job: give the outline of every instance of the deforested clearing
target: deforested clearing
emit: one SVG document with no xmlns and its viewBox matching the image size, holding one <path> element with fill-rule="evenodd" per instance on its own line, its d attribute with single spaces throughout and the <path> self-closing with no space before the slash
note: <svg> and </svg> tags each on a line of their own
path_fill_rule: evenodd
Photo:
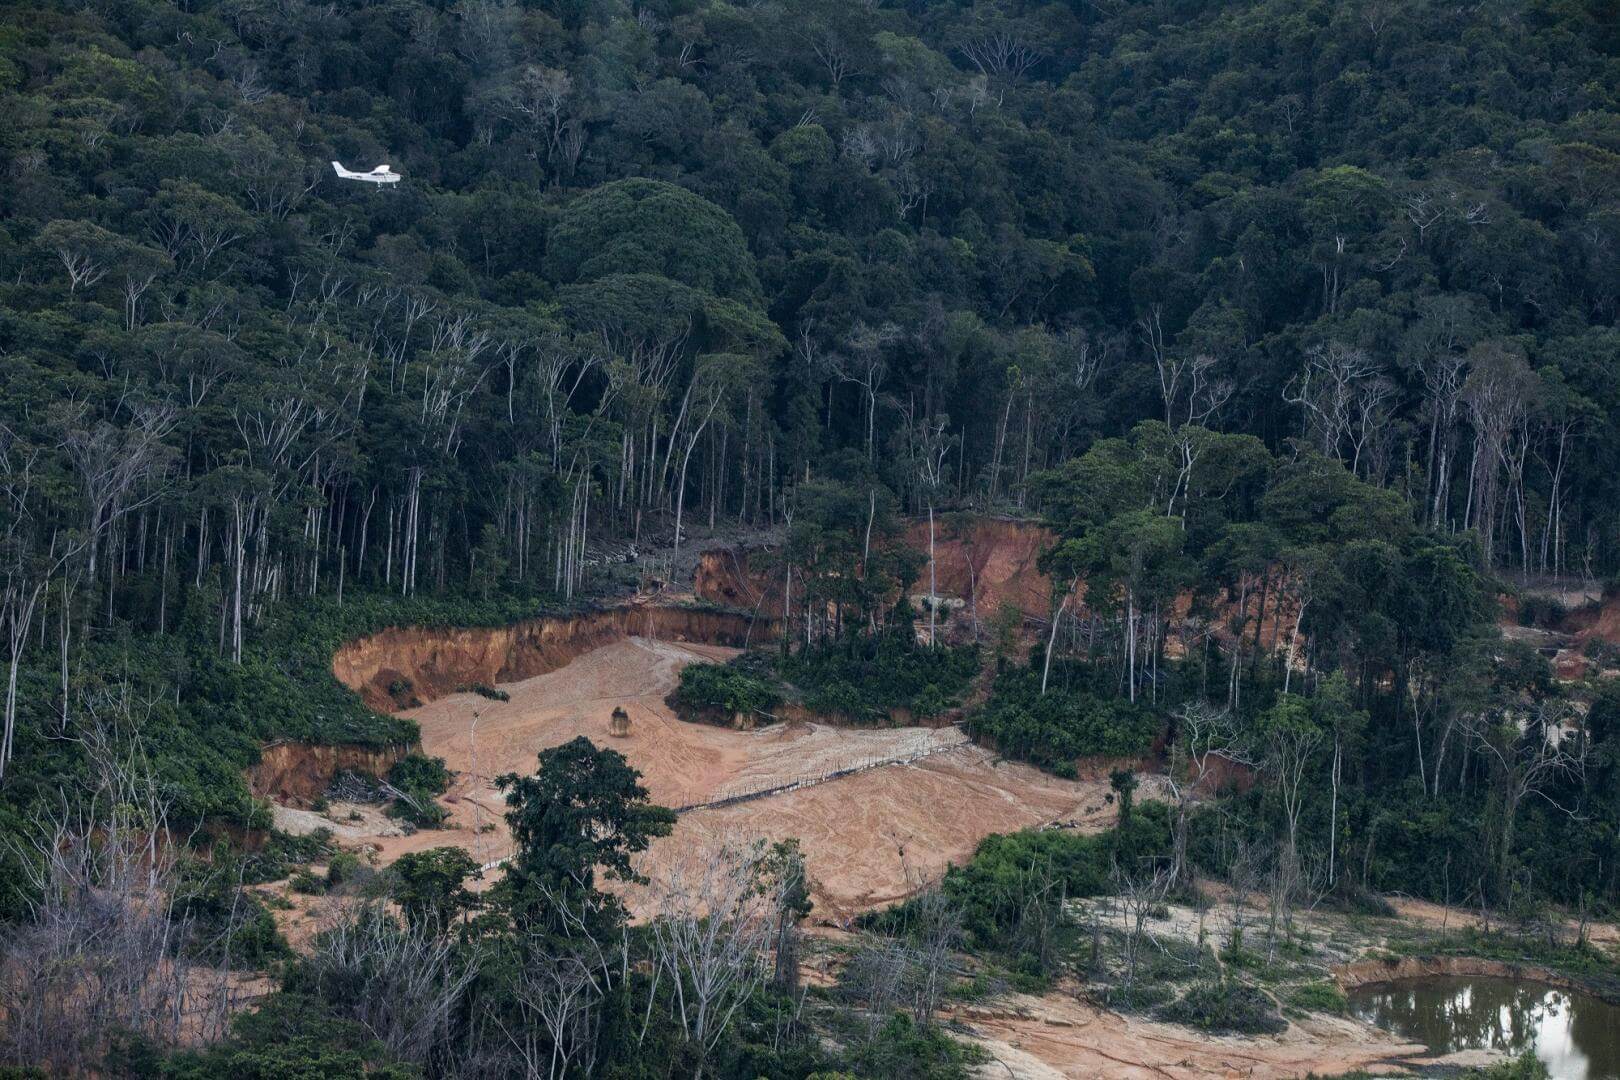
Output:
<svg viewBox="0 0 1620 1080">
<path fill-rule="evenodd" d="M 496 776 L 532 770 L 537 752 L 583 735 L 607 746 L 609 717 L 615 706 L 625 707 L 632 719 L 631 736 L 611 743 L 640 772 L 654 802 L 678 808 L 703 803 L 739 790 L 754 791 L 954 742 L 949 730 L 922 728 L 852 728 L 814 722 L 773 723 L 748 732 L 678 720 L 664 701 L 685 663 L 721 661 L 736 649 L 632 637 L 588 651 L 554 672 L 502 685 L 511 699 L 497 702 L 471 693 L 455 693 L 401 713 L 420 724 L 423 753 L 443 758 L 457 776 L 443 798 L 451 830 L 368 838 L 385 864 L 407 851 L 455 843 L 486 864 L 506 857 L 509 846 Z M 665 846 L 680 848 L 730 837 L 800 838 L 810 867 L 819 918 L 835 921 L 905 896 L 938 876 L 948 862 L 962 862 L 985 835 L 1064 821 L 1099 829 L 1114 819 L 1106 782 L 1065 781 L 966 744 L 910 763 L 880 766 L 801 789 L 682 814 L 672 836 L 657 843 L 646 858 L 655 866 Z"/>
</svg>

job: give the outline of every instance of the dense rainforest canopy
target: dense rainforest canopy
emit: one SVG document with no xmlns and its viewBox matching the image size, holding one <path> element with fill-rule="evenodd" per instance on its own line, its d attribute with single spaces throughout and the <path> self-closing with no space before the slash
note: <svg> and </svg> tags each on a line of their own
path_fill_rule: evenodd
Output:
<svg viewBox="0 0 1620 1080">
<path fill-rule="evenodd" d="M 1612 3 L 1360 4 L 803 4 L 243 3 L 30 4 L 9 9 L 0 48 L 7 182 L 0 207 L 10 528 L 8 555 L 33 583 L 83 561 L 112 618 L 155 630 L 171 625 L 183 582 L 218 585 L 235 653 L 269 597 L 351 584 L 433 589 L 482 576 L 571 586 L 588 536 L 645 531 L 647 513 L 774 519 L 795 482 L 867 461 L 905 501 L 1032 507 L 1030 476 L 1150 417 L 1256 435 L 1274 450 L 1307 445 L 1409 498 L 1418 521 L 1476 533 L 1487 562 L 1539 570 L 1615 567 L 1620 256 L 1617 35 Z M 392 163 L 407 180 L 386 190 L 336 179 L 327 162 Z M 157 598 L 115 587 L 156 567 L 173 586 Z"/>
<path fill-rule="evenodd" d="M 804 651 L 782 669 L 836 686 L 858 712 L 887 662 L 965 682 L 970 659 L 897 660 L 893 595 L 924 571 L 888 549 L 900 513 L 988 512 L 1036 517 L 1053 529 L 1051 635 L 1025 656 L 995 646 L 995 692 L 969 726 L 1007 753 L 1062 771 L 1083 753 L 1130 754 L 1167 733 L 1172 774 L 1219 747 L 1264 767 L 1218 828 L 1178 804 L 1169 816 L 1177 875 L 1227 871 L 1258 836 L 1280 837 L 1272 875 L 1497 904 L 1616 902 L 1620 846 L 1615 694 L 1566 696 L 1534 653 L 1505 647 L 1491 631 L 1493 579 L 1620 571 L 1620 6 L 1613 0 L 1109 0 L 1099 3 L 648 0 L 50 0 L 0 5 L 0 616 L 7 681 L 0 755 L 0 837 L 22 836 L 39 809 L 94 781 L 110 740 L 135 739 L 177 821 L 264 825 L 240 778 L 265 738 L 390 742 L 409 725 L 371 715 L 323 676 L 336 640 L 395 618 L 497 620 L 598 589 L 607 550 L 679 548 L 696 528 L 772 527 L 802 615 Z M 464 913 L 466 865 L 413 865 L 409 911 Z M 1189 593 L 1208 634 L 1176 628 L 1181 655 L 1166 655 L 1170 610 Z M 383 187 L 339 179 L 333 161 L 361 171 L 387 161 L 404 179 Z M 0 917 L 27 904 L 5 846 Z M 884 1037 L 950 1063 L 952 1051 L 900 1027 Z M 1579 769 L 1543 734 L 1578 728 Z M 748 1055 L 664 1031 L 686 1053 Z M 938 708 L 956 696 L 931 682 L 906 691 Z M 1295 765 L 1331 802 L 1277 781 Z M 547 789 L 511 777 L 517 812 Z M 548 896 L 503 899 L 520 924 Z M 629 792 L 634 776 L 573 750 Z M 1061 585 L 1087 582 L 1086 624 Z M 782 881 L 781 851 L 748 871 Z M 604 1030 L 629 1030 L 626 996 Z"/>
</svg>

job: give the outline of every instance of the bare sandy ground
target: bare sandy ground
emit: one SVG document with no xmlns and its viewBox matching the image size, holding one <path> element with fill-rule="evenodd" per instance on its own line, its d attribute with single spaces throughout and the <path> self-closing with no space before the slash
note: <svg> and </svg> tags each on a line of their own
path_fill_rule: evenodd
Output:
<svg viewBox="0 0 1620 1080">
<path fill-rule="evenodd" d="M 1403 921 L 1416 922 L 1435 929 L 1482 928 L 1484 923 L 1477 909 L 1466 909 L 1454 906 L 1448 907 L 1430 902 L 1411 898 L 1390 896 L 1386 898 Z M 1614 947 L 1620 944 L 1620 925 L 1607 922 L 1589 921 L 1582 925 L 1577 919 L 1565 918 L 1560 921 L 1564 932 L 1573 938 L 1583 931 L 1590 942 L 1601 947 Z"/>
<path fill-rule="evenodd" d="M 980 1069 L 980 1076 L 1038 1080 L 1169 1078 L 1245 1077 L 1259 1079 L 1347 1073 L 1425 1053 L 1425 1048 L 1350 1019 L 1316 1016 L 1293 1021 L 1283 1033 L 1266 1037 L 1213 1036 L 1155 1021 L 1127 1016 L 1086 1003 L 1072 993 L 1057 992 L 1039 997 L 1012 995 L 990 1007 L 968 1007 L 948 1014 L 975 1032 L 975 1041 L 991 1055 L 991 1062 Z M 1376 1071 L 1400 1073 L 1400 1068 Z"/>
<path fill-rule="evenodd" d="M 957 731 L 920 728 L 854 729 L 811 723 L 775 724 L 750 732 L 680 721 L 663 702 L 686 663 L 724 660 L 734 649 L 632 637 L 586 653 L 557 671 L 501 687 L 511 696 L 506 703 L 459 692 L 403 713 L 420 723 L 424 753 L 444 758 L 457 777 L 442 801 L 452 814 L 446 828 L 401 835 L 368 821 L 338 832 L 345 845 L 369 845 L 382 865 L 407 852 L 450 844 L 468 849 L 481 864 L 494 864 L 510 852 L 497 776 L 534 771 L 537 752 L 583 735 L 621 752 L 642 773 L 651 798 L 662 805 L 685 806 L 773 784 L 783 784 L 877 758 L 897 757 L 961 739 Z M 643 859 L 643 870 L 654 874 L 678 852 L 722 842 L 799 838 L 813 880 L 814 918 L 839 924 L 860 911 L 900 899 L 971 853 L 984 836 L 1062 820 L 1090 830 L 1104 828 L 1115 819 L 1105 783 L 1063 781 L 968 745 L 906 765 L 891 765 L 779 795 L 683 814 L 672 836 L 656 843 Z M 624 706 L 633 720 L 629 738 L 610 737 L 607 717 L 615 706 Z"/>
<path fill-rule="evenodd" d="M 999 762 L 987 751 L 970 745 L 905 765 L 895 765 L 748 803 L 697 811 L 683 816 L 671 843 L 701 843 L 754 835 L 771 841 L 798 837 L 814 884 L 817 919 L 839 923 L 862 911 L 898 901 L 941 875 L 948 864 L 964 862 L 983 837 L 1062 820 L 1095 831 L 1112 824 L 1116 809 L 1105 801 L 1106 784 L 1064 782 L 1017 763 Z M 660 852 L 654 849 L 651 869 L 655 870 Z"/>
</svg>

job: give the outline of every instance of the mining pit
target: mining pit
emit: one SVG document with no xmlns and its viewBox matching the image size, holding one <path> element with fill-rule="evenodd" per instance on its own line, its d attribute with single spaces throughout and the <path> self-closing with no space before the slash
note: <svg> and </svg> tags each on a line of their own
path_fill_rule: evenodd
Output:
<svg viewBox="0 0 1620 1080">
<path fill-rule="evenodd" d="M 538 752 L 582 735 L 620 752 L 642 775 L 653 802 L 684 809 L 672 836 L 656 843 L 640 860 L 644 872 L 654 873 L 676 852 L 726 842 L 799 838 L 813 882 L 814 920 L 839 926 L 863 911 L 898 900 L 938 877 L 948 863 L 964 861 L 985 835 L 1062 822 L 1083 829 L 1105 829 L 1115 817 L 1105 780 L 1064 781 L 969 744 L 959 729 L 915 726 L 856 728 L 800 719 L 743 730 L 679 720 L 665 702 L 687 663 L 725 661 L 745 644 L 775 634 L 774 620 L 709 610 L 641 605 L 485 629 L 396 628 L 349 643 L 333 657 L 333 674 L 373 706 L 417 721 L 423 754 L 444 758 L 456 777 L 441 801 L 451 815 L 444 828 L 397 836 L 381 829 L 359 841 L 384 865 L 406 852 L 450 844 L 463 847 L 491 869 L 511 850 L 497 776 L 534 771 Z M 629 714 L 629 735 L 613 736 L 609 718 L 617 707 Z M 460 688 L 480 685 L 505 691 L 505 702 Z M 283 809 L 283 826 L 306 828 L 309 823 Z"/>
</svg>

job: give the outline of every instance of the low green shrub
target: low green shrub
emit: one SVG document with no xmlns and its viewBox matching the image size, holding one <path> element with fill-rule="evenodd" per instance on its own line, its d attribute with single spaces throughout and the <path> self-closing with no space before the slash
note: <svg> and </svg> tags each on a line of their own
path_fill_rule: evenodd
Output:
<svg viewBox="0 0 1620 1080">
<path fill-rule="evenodd" d="M 956 1080 L 970 1076 L 969 1067 L 986 1060 L 986 1053 L 974 1045 L 951 1038 L 937 1027 L 923 1027 L 914 1023 L 909 1015 L 897 1013 L 868 1038 L 861 1041 L 847 1054 L 857 1076 L 884 1077 L 899 1080 Z"/>
<path fill-rule="evenodd" d="M 327 889 L 327 883 L 307 869 L 299 869 L 292 874 L 289 883 L 292 890 L 305 895 L 323 895 Z"/>
<path fill-rule="evenodd" d="M 1347 1010 L 1347 998 L 1333 983 L 1323 981 L 1305 984 L 1295 987 L 1287 993 L 1286 1000 L 1290 1006 L 1306 1011 L 1341 1015 Z"/>
<path fill-rule="evenodd" d="M 388 772 L 388 783 L 402 795 L 389 804 L 389 815 L 402 819 L 419 828 L 436 828 L 447 818 L 448 812 L 434 800 L 448 788 L 451 776 L 442 758 L 429 758 L 413 752 L 394 764 Z"/>
<path fill-rule="evenodd" d="M 471 692 L 492 701 L 506 702 L 510 700 L 510 694 L 503 690 L 481 683 L 476 683 L 456 688 L 459 693 Z"/>
<path fill-rule="evenodd" d="M 1158 803 L 1147 803 L 1137 808 L 1129 823 L 1101 834 L 1087 834 L 1061 829 L 1026 830 L 1010 834 L 994 834 L 981 841 L 968 863 L 948 869 L 940 886 L 950 900 L 962 910 L 964 935 L 968 948 L 1006 952 L 1020 949 L 1020 931 L 1036 903 L 1056 904 L 1062 898 L 1074 899 L 1107 894 L 1111 889 L 1111 869 L 1116 865 L 1133 865 L 1143 859 L 1168 853 L 1171 844 L 1167 807 Z M 911 902 L 866 917 L 866 924 L 883 932 L 900 933 L 909 924 Z"/>
<path fill-rule="evenodd" d="M 320 859 L 335 850 L 332 830 L 320 827 L 305 835 L 294 835 L 274 829 L 259 850 L 242 855 L 240 870 L 243 884 L 259 884 L 285 878 L 293 867 Z"/>
<path fill-rule="evenodd" d="M 1550 1072 L 1546 1065 L 1537 1057 L 1533 1050 L 1526 1050 L 1516 1057 L 1485 1068 L 1472 1070 L 1463 1075 L 1476 1080 L 1549 1080 Z"/>
<path fill-rule="evenodd" d="M 389 769 L 388 776 L 389 783 L 402 790 L 420 790 L 435 796 L 441 794 L 448 789 L 451 775 L 442 758 L 430 758 L 420 754 L 412 753 L 402 758 Z"/>
<path fill-rule="evenodd" d="M 330 858 L 325 882 L 328 889 L 334 889 L 353 882 L 357 879 L 365 868 L 359 857 L 351 852 L 339 852 Z"/>
<path fill-rule="evenodd" d="M 1287 1026 L 1270 997 L 1257 988 L 1241 982 L 1208 980 L 1196 984 L 1175 1001 L 1158 1009 L 1158 1015 L 1165 1020 L 1211 1033 L 1274 1034 L 1285 1030 Z"/>
<path fill-rule="evenodd" d="M 344 1080 L 406 1080 L 421 1075 L 413 1068 L 391 1062 L 383 1045 L 361 1024 L 336 1016 L 328 1003 L 306 993 L 280 993 L 269 995 L 252 1011 L 242 1013 L 233 1023 L 230 1039 L 206 1049 L 180 1051 L 165 1063 L 161 1075 L 172 1080 L 216 1080 L 222 1076 L 252 1080 L 263 1078 L 340 1078 Z"/>
</svg>

